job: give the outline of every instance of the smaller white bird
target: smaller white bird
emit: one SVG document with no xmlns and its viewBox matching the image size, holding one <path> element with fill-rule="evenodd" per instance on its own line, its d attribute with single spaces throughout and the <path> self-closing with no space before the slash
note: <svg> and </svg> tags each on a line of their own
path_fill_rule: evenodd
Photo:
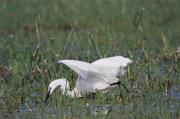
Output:
<svg viewBox="0 0 180 119">
<path fill-rule="evenodd" d="M 57 62 L 62 63 L 63 63 L 75 72 L 77 73 L 78 77 L 74 88 L 71 92 L 70 89 L 69 82 L 65 79 L 57 79 L 53 81 L 49 84 L 48 91 L 47 95 L 46 96 L 45 103 L 56 88 L 59 87 L 64 95 L 67 95 L 71 97 L 82 97 L 88 94 L 95 93 L 98 91 L 105 92 L 106 92 L 114 87 L 119 83 L 119 78 L 118 80 L 117 76 L 122 75 L 124 75 L 126 70 L 124 68 L 130 63 L 133 61 L 128 58 L 121 56 L 113 56 L 115 57 L 103 58 L 98 60 L 91 63 L 84 62 L 75 60 L 61 60 Z"/>
</svg>

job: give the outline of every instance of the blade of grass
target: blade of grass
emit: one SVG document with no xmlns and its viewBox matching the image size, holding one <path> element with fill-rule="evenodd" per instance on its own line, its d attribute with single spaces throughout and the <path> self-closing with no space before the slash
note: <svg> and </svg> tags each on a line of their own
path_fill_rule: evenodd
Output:
<svg viewBox="0 0 180 119">
<path fill-rule="evenodd" d="M 89 38 L 91 42 L 93 47 L 94 47 L 98 60 L 99 59 L 101 58 L 101 54 L 98 46 L 96 42 L 95 37 L 91 34 L 89 34 Z"/>
</svg>

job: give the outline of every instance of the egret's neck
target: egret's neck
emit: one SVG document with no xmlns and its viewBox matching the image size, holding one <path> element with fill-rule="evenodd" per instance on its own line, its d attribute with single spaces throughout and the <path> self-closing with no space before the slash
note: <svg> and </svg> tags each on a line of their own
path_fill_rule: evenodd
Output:
<svg viewBox="0 0 180 119">
<path fill-rule="evenodd" d="M 69 82 L 66 80 L 65 84 L 64 82 L 61 82 L 59 85 L 62 92 L 62 94 L 66 94 L 70 89 Z"/>
<path fill-rule="evenodd" d="M 53 81 L 52 81 L 49 86 L 48 90 L 50 91 L 50 96 L 52 94 L 54 90 L 58 87 L 60 87 L 60 88 L 62 92 L 62 94 L 67 95 L 71 97 L 82 97 L 80 91 L 77 90 L 76 87 L 71 91 L 70 90 L 69 82 L 65 79 L 58 79 Z"/>
<path fill-rule="evenodd" d="M 60 88 L 63 94 L 64 94 L 68 91 L 70 90 L 69 83 L 66 79 L 59 79 L 52 81 L 49 86 L 48 89 L 50 92 L 50 96 L 52 94 L 57 87 L 61 87 Z"/>
<path fill-rule="evenodd" d="M 82 97 L 81 93 L 76 89 L 76 87 L 71 91 L 67 91 L 67 95 L 71 97 Z"/>
</svg>

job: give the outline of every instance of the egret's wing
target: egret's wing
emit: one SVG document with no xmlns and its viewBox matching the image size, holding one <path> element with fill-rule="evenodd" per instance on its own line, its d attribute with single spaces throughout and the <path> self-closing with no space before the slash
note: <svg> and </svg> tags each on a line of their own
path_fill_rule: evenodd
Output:
<svg viewBox="0 0 180 119">
<path fill-rule="evenodd" d="M 98 75 L 90 72 L 90 74 L 89 72 L 85 81 L 83 78 L 79 77 L 76 82 L 76 87 L 82 94 L 93 93 L 97 92 L 98 91 L 104 90 L 110 86 L 111 85 L 107 82 L 108 80 L 108 78 L 103 75 L 99 75 L 98 73 Z"/>
<path fill-rule="evenodd" d="M 85 62 L 74 60 L 62 60 L 57 62 L 62 63 L 63 63 L 79 75 L 79 76 L 76 82 L 76 87 L 80 92 L 85 94 L 88 93 L 96 92 L 98 90 L 103 90 L 109 87 L 110 85 L 110 79 L 112 79 L 116 77 L 111 77 L 107 75 L 103 72 L 92 65 L 92 64 Z"/>
<path fill-rule="evenodd" d="M 133 63 L 131 62 L 133 61 L 128 58 L 121 56 L 113 56 L 115 57 L 103 58 L 98 60 L 91 63 L 93 66 L 99 69 L 103 69 L 101 70 L 105 72 L 105 73 L 109 73 L 114 75 L 115 76 L 120 75 L 118 74 L 123 74 L 125 71 L 124 67 L 126 67 L 129 63 Z"/>
<path fill-rule="evenodd" d="M 93 75 L 97 76 L 99 75 L 103 75 L 103 73 L 99 70 L 97 69 L 89 63 L 81 61 L 73 60 L 61 60 L 57 62 L 62 63 L 64 64 L 74 71 L 75 72 L 81 77 L 84 79 L 88 79 L 87 78 L 90 74 Z"/>
</svg>

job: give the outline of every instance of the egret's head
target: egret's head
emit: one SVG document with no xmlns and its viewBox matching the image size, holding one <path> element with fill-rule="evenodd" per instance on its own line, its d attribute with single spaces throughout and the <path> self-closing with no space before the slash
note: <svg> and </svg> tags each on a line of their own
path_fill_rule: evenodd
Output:
<svg viewBox="0 0 180 119">
<path fill-rule="evenodd" d="M 69 82 L 65 79 L 58 79 L 53 81 L 49 84 L 48 89 L 48 91 L 46 95 L 45 102 L 46 103 L 48 99 L 53 92 L 57 87 L 60 87 L 61 90 L 64 95 L 68 90 L 69 92 L 70 87 L 69 86 Z"/>
</svg>

